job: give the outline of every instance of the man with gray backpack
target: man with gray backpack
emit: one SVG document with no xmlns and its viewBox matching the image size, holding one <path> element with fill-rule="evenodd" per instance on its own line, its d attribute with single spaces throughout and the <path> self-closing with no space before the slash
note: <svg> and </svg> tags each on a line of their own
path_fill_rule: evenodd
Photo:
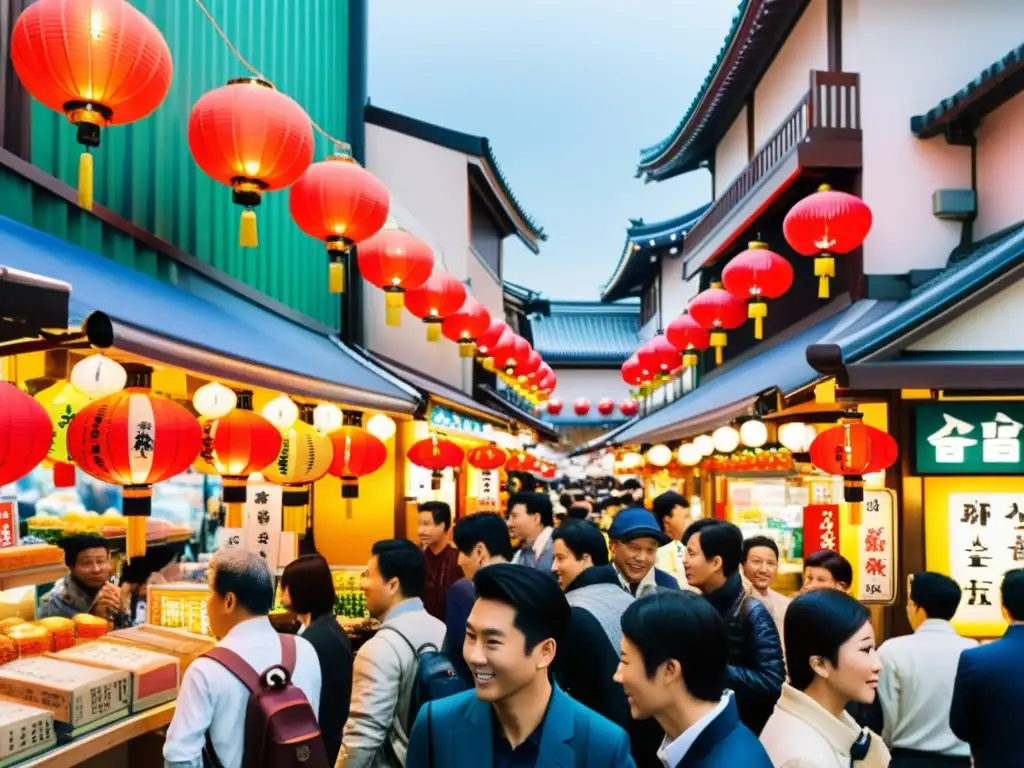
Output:
<svg viewBox="0 0 1024 768">
<path fill-rule="evenodd" d="M 422 703 L 461 689 L 462 684 L 447 659 L 440 653 L 445 635 L 445 624 L 427 613 L 422 602 L 426 580 L 426 568 L 422 552 L 410 541 L 393 539 L 375 543 L 363 580 L 363 589 L 369 614 L 381 622 L 381 628 L 357 653 L 354 661 L 352 697 L 349 718 L 345 726 L 337 768 L 400 768 L 405 765 L 412 724 Z"/>
</svg>

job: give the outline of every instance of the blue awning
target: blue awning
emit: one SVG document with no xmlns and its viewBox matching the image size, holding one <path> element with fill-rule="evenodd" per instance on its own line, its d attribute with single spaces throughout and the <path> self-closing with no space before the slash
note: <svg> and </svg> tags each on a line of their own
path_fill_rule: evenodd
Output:
<svg viewBox="0 0 1024 768">
<path fill-rule="evenodd" d="M 889 311 L 894 303 L 863 300 L 773 346 L 761 345 L 752 350 L 750 357 L 738 360 L 707 375 L 696 389 L 648 416 L 639 418 L 615 436 L 611 442 L 618 445 L 634 443 L 656 443 L 691 437 L 752 413 L 754 403 L 761 394 L 776 390 L 786 395 L 811 384 L 823 377 L 808 365 L 805 351 L 808 345 L 852 333 Z"/>
<path fill-rule="evenodd" d="M 213 378 L 359 407 L 413 414 L 420 400 L 412 389 L 376 367 L 329 335 L 306 328 L 229 291 L 202 276 L 181 269 L 179 280 L 188 287 L 178 288 L 5 217 L 0 217 L 0 264 L 71 283 L 71 324 L 81 323 L 87 318 L 94 327 L 105 327 L 113 346 L 126 352 Z"/>
</svg>

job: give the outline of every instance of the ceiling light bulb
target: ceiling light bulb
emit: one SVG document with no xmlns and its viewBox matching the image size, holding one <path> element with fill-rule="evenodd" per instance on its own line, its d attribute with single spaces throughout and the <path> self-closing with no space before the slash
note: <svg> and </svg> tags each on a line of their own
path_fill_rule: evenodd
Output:
<svg viewBox="0 0 1024 768">
<path fill-rule="evenodd" d="M 214 381 L 199 387 L 194 394 L 192 400 L 195 410 L 203 417 L 209 419 L 219 419 L 230 413 L 237 406 L 237 396 L 234 391 L 218 382 Z"/>
<path fill-rule="evenodd" d="M 276 427 L 280 430 L 286 430 L 293 426 L 299 417 L 299 410 L 296 404 L 286 395 L 283 394 L 272 400 L 263 408 L 262 415 Z"/>
</svg>

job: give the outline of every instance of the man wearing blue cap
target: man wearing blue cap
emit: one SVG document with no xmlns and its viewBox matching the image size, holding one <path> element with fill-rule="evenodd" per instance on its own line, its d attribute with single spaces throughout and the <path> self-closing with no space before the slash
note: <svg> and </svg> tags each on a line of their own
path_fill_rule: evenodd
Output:
<svg viewBox="0 0 1024 768">
<path fill-rule="evenodd" d="M 652 513 L 642 508 L 627 508 L 616 515 L 608 532 L 612 557 L 612 563 L 602 568 L 612 569 L 622 587 L 637 598 L 643 597 L 660 587 L 679 590 L 679 583 L 673 576 L 655 567 L 658 549 L 669 541 Z"/>
</svg>

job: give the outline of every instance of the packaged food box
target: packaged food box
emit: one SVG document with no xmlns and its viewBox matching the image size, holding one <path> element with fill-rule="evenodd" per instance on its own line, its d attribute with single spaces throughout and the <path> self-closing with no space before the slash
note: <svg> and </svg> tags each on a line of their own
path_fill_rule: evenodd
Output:
<svg viewBox="0 0 1024 768">
<path fill-rule="evenodd" d="M 76 642 L 75 625 L 72 620 L 64 617 L 47 617 L 36 621 L 34 623 L 41 626 L 49 631 L 51 636 L 51 651 L 60 651 L 74 646 Z"/>
<path fill-rule="evenodd" d="M 81 645 L 56 653 L 54 657 L 99 668 L 127 672 L 131 675 L 131 709 L 133 713 L 153 707 L 176 698 L 180 683 L 180 664 L 178 658 L 171 655 L 118 643 L 100 641 Z"/>
<path fill-rule="evenodd" d="M 63 724 L 74 729 L 127 710 L 130 700 L 130 681 L 128 672 L 101 669 L 47 656 L 17 659 L 0 668 L 0 694 L 50 711 L 58 725 Z"/>
<path fill-rule="evenodd" d="M 0 696 L 0 761 L 20 760 L 53 747 L 56 743 L 56 736 L 53 714 L 49 710 Z"/>
<path fill-rule="evenodd" d="M 53 642 L 50 631 L 44 626 L 38 624 L 22 623 L 4 629 L 4 634 L 14 642 L 20 657 L 40 655 L 51 650 L 53 646 Z"/>
<path fill-rule="evenodd" d="M 89 614 L 76 614 L 73 618 L 77 640 L 83 642 L 96 639 L 105 635 L 111 630 L 112 626 L 110 622 L 105 619 Z"/>
<path fill-rule="evenodd" d="M 179 660 L 182 676 L 194 660 L 215 646 L 211 638 L 177 630 L 166 629 L 149 625 L 142 626 L 113 631 L 104 636 L 103 641 L 125 644 L 175 656 Z"/>
<path fill-rule="evenodd" d="M 30 544 L 26 545 L 19 545 L 0 549 L 0 572 L 6 572 L 10 571 L 50 565 L 58 565 L 64 563 L 64 553 L 60 547 L 49 544 Z"/>
</svg>

